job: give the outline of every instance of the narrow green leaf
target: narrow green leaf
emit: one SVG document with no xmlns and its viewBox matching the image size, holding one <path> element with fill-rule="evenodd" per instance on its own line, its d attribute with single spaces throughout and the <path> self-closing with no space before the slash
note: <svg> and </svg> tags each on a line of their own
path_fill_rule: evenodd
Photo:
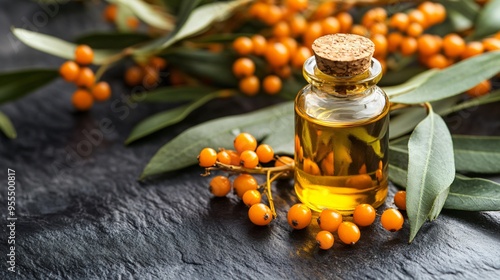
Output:
<svg viewBox="0 0 500 280">
<path fill-rule="evenodd" d="M 423 84 L 415 89 L 405 94 L 397 96 L 391 99 L 392 102 L 410 104 L 416 104 L 444 99 L 461 93 L 473 87 L 482 81 L 490 78 L 500 71 L 500 51 L 490 52 L 464 60 L 433 75 Z"/>
<path fill-rule="evenodd" d="M 478 106 L 480 105 L 492 103 L 500 101 L 500 90 L 497 90 L 487 94 L 479 97 L 473 98 L 463 102 L 450 107 L 440 112 L 440 115 L 446 115 L 462 110 L 469 108 L 473 108 Z"/>
<path fill-rule="evenodd" d="M 54 79 L 59 76 L 58 70 L 50 69 L 31 69 L 29 70 L 22 70 L 11 72 L 4 73 L 0 73 L 0 104 L 9 101 L 19 98 L 50 82 Z"/>
<path fill-rule="evenodd" d="M 451 9 L 458 12 L 470 20 L 474 21 L 478 14 L 481 9 L 480 7 L 475 1 L 471 0 L 463 0 L 459 1 L 453 0 L 441 0 L 446 7 L 447 9 Z"/>
<path fill-rule="evenodd" d="M 436 74 L 439 71 L 435 69 L 430 69 L 415 76 L 404 83 L 395 86 L 391 86 L 385 87 L 382 88 L 390 98 L 403 94 L 412 90 L 413 90 L 421 85 L 426 81 L 432 76 Z"/>
<path fill-rule="evenodd" d="M 498 16 L 500 13 L 500 0 L 491 0 L 481 9 L 479 14 L 475 23 L 475 30 L 472 36 L 473 39 L 480 39 L 493 34 L 499 30 L 500 30 L 500 17 Z"/>
<path fill-rule="evenodd" d="M 207 4 L 194 9 L 185 23 L 174 36 L 167 36 L 160 38 L 145 46 L 136 50 L 136 53 L 139 55 L 143 53 L 156 52 L 167 48 L 180 40 L 199 34 L 211 26 L 215 22 L 221 21 L 229 17 L 232 13 L 234 9 L 249 2 L 249 0 L 235 0 L 237 1 L 218 2 Z"/>
<path fill-rule="evenodd" d="M 177 18 L 176 25 L 174 29 L 171 34 L 169 34 L 170 37 L 175 35 L 182 28 L 189 18 L 190 14 L 192 13 L 194 9 L 200 5 L 201 1 L 202 0 L 185 0 L 180 3 L 179 10 L 177 14 Z"/>
<path fill-rule="evenodd" d="M 17 136 L 16 130 L 15 129 L 7 115 L 0 111 L 0 129 L 5 135 L 7 137 L 11 139 L 15 139 Z"/>
<path fill-rule="evenodd" d="M 214 91 L 215 89 L 210 87 L 202 86 L 180 86 L 176 87 L 171 86 L 159 88 L 154 90 L 133 95 L 131 99 L 136 102 L 178 102 L 198 100 L 199 99 Z"/>
<path fill-rule="evenodd" d="M 90 46 L 96 49 L 121 49 L 135 45 L 141 43 L 143 43 L 152 39 L 148 34 L 140 33 L 132 33 L 110 32 L 99 32 L 97 33 L 91 33 L 77 38 L 75 41 L 76 44 L 85 44 Z"/>
<path fill-rule="evenodd" d="M 197 162 L 197 156 L 201 149 L 205 147 L 222 148 L 232 148 L 234 136 L 241 132 L 246 132 L 250 133 L 263 142 L 272 145 L 276 153 L 288 153 L 293 150 L 293 137 L 294 133 L 293 102 L 287 102 L 281 104 L 266 108 L 250 113 L 235 116 L 231 116 L 209 121 L 193 127 L 187 130 L 165 145 L 157 152 L 145 168 L 141 176 L 141 179 L 186 167 Z"/>
<path fill-rule="evenodd" d="M 139 0 L 108 0 L 112 2 L 119 4 L 123 6 L 127 6 L 137 17 L 149 25 L 162 30 L 172 30 L 174 26 L 171 19 L 162 11 L 157 7 L 155 8 L 147 3 L 143 1 Z"/>
<path fill-rule="evenodd" d="M 500 184 L 483 178 L 471 178 L 460 175 L 457 175 L 451 186 L 449 195 L 444 206 L 446 209 L 450 209 L 470 211 L 500 211 Z"/>
<path fill-rule="evenodd" d="M 453 154 L 453 145 L 450 133 L 445 123 L 440 116 L 434 113 L 430 107 L 429 115 L 416 127 L 409 140 L 408 147 L 409 153 L 407 187 L 407 209 L 410 225 L 410 242 L 413 240 L 420 228 L 430 215 L 436 217 L 443 206 L 438 204 L 445 201 L 436 201 L 449 187 L 453 180 L 455 172 L 455 168 Z"/>
<path fill-rule="evenodd" d="M 213 99 L 218 97 L 227 96 L 227 92 L 218 91 L 211 94 L 208 94 L 192 103 L 188 105 L 182 106 L 169 110 L 159 113 L 149 117 L 141 122 L 135 126 L 131 133 L 125 142 L 125 144 L 130 144 L 130 143 L 153 133 L 169 126 L 177 123 L 181 121 L 187 117 L 191 112 L 205 104 L 209 101 Z"/>
<path fill-rule="evenodd" d="M 77 45 L 52 36 L 43 34 L 28 30 L 19 28 L 12 28 L 13 34 L 21 41 L 27 45 L 33 48 L 46 53 L 63 58 L 70 60 L 74 60 L 74 51 Z M 103 63 L 110 57 L 117 54 L 119 51 L 108 50 L 104 50 L 94 49 L 94 59 L 93 63 L 98 65 Z"/>
</svg>

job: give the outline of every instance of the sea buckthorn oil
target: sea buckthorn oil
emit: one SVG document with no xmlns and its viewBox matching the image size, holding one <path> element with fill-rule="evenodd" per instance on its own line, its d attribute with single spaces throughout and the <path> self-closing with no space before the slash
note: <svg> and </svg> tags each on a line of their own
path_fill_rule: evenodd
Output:
<svg viewBox="0 0 500 280">
<path fill-rule="evenodd" d="M 303 74 L 309 84 L 300 91 L 295 101 L 295 191 L 301 201 L 313 210 L 334 209 L 344 214 L 351 214 L 357 205 L 365 203 L 377 207 L 383 203 L 387 195 L 388 185 L 388 149 L 389 103 L 386 94 L 375 84 L 381 79 L 382 71 L 380 63 L 372 57 L 373 51 L 373 43 L 367 39 L 356 35 L 336 34 L 322 37 L 315 41 L 312 48 L 315 54 L 304 63 Z"/>
</svg>

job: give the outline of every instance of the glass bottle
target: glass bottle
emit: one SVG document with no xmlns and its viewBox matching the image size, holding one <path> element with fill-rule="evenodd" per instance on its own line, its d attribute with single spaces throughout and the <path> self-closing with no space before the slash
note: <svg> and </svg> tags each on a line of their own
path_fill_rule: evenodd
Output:
<svg viewBox="0 0 500 280">
<path fill-rule="evenodd" d="M 385 201 L 388 189 L 388 154 L 389 101 L 383 90 L 376 85 L 382 75 L 381 64 L 372 57 L 374 46 L 370 40 L 360 36 L 348 34 L 336 34 L 320 37 L 313 45 L 314 55 L 305 62 L 303 69 L 303 75 L 309 83 L 298 94 L 295 100 L 295 190 L 299 199 L 313 210 L 334 209 L 346 215 L 351 214 L 357 205 L 365 203 L 378 207 Z"/>
</svg>

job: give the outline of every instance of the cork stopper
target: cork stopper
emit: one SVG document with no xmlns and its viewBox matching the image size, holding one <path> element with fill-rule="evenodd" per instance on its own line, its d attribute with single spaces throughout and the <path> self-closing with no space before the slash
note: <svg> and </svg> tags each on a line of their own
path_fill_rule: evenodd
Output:
<svg viewBox="0 0 500 280">
<path fill-rule="evenodd" d="M 314 41 L 312 47 L 316 60 L 317 67 L 325 74 L 341 77 L 354 76 L 364 73 L 371 67 L 371 59 L 375 49 L 373 42 L 368 38 L 353 34 L 340 34 L 327 35 L 320 37 Z"/>
</svg>

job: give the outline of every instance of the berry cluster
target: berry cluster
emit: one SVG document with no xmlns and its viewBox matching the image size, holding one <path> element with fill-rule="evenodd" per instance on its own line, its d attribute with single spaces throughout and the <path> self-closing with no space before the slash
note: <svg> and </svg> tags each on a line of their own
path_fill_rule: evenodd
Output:
<svg viewBox="0 0 500 280">
<path fill-rule="evenodd" d="M 132 87 L 142 85 L 146 89 L 152 89 L 158 86 L 160 82 L 160 71 L 166 68 L 167 62 L 163 58 L 159 57 L 151 57 L 147 62 L 129 67 L 125 72 L 124 76 L 124 80 L 127 85 Z"/>
<path fill-rule="evenodd" d="M 118 6 L 114 4 L 110 4 L 108 5 L 107 5 L 103 13 L 103 16 L 106 21 L 112 23 L 116 24 L 116 20 L 118 11 Z M 134 16 L 128 16 L 125 21 L 127 27 L 131 30 L 135 30 L 139 27 L 140 23 L 140 21 Z"/>
<path fill-rule="evenodd" d="M 92 107 L 94 100 L 99 101 L 104 101 L 109 99 L 111 95 L 111 90 L 109 84 L 103 81 L 96 83 L 96 78 L 92 69 L 87 66 L 93 62 L 94 56 L 93 50 L 88 45 L 78 45 L 75 50 L 75 61 L 66 61 L 60 66 L 59 73 L 64 80 L 75 83 L 79 88 L 74 93 L 72 97 L 72 103 L 75 108 L 80 111 L 87 111 Z"/>
</svg>

